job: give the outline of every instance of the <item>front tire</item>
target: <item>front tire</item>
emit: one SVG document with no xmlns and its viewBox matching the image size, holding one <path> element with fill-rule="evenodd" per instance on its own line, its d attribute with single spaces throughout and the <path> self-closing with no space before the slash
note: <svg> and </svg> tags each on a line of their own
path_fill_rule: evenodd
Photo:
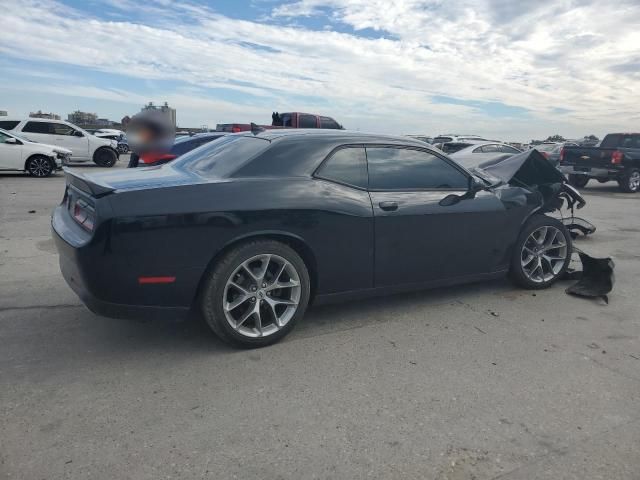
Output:
<svg viewBox="0 0 640 480">
<path fill-rule="evenodd" d="M 277 342 L 289 333 L 304 314 L 308 304 L 310 292 L 310 282 L 307 267 L 299 255 L 287 245 L 273 240 L 255 240 L 243 244 L 226 253 L 216 264 L 209 274 L 201 297 L 201 307 L 205 320 L 216 335 L 224 341 L 238 347 L 247 348 L 263 347 Z"/>
<path fill-rule="evenodd" d="M 34 177 L 43 178 L 51 176 L 55 171 L 55 163 L 51 159 L 41 155 L 37 155 L 28 159 L 26 165 L 26 169 L 29 174 Z"/>
<path fill-rule="evenodd" d="M 101 167 L 110 168 L 114 166 L 118 158 L 116 153 L 112 150 L 108 148 L 99 148 L 94 154 L 93 160 L 95 164 Z"/>
<path fill-rule="evenodd" d="M 618 182 L 621 190 L 626 193 L 637 193 L 640 189 L 640 169 L 629 169 L 620 179 Z"/>
<path fill-rule="evenodd" d="M 579 189 L 585 188 L 590 179 L 589 177 L 585 175 L 569 174 L 568 179 L 569 183 L 573 186 Z"/>
<path fill-rule="evenodd" d="M 521 232 L 514 247 L 509 275 L 516 284 L 527 289 L 544 289 L 556 282 L 565 272 L 569 266 L 572 249 L 571 236 L 563 223 L 556 219 L 543 215 L 537 214 L 527 221 Z"/>
</svg>

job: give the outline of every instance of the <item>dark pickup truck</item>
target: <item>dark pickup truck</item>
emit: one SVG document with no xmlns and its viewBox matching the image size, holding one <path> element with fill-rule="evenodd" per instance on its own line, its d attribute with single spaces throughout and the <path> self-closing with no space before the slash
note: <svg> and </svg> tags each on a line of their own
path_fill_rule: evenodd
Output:
<svg viewBox="0 0 640 480">
<path fill-rule="evenodd" d="M 560 156 L 560 168 L 562 172 L 568 175 L 569 183 L 578 188 L 583 188 L 592 177 L 602 183 L 613 180 L 617 181 L 622 191 L 629 193 L 634 193 L 640 190 L 640 133 L 613 133 L 605 136 L 598 147 L 566 147 L 562 149 Z"/>
<path fill-rule="evenodd" d="M 260 125 L 258 126 L 265 129 L 284 128 L 308 128 L 331 129 L 342 129 L 343 127 L 337 122 L 333 118 L 319 115 L 297 112 L 292 112 L 282 113 L 274 112 L 272 115 L 272 125 Z M 215 131 L 234 133 L 251 130 L 251 124 L 233 123 L 227 124 L 218 124 Z"/>
</svg>

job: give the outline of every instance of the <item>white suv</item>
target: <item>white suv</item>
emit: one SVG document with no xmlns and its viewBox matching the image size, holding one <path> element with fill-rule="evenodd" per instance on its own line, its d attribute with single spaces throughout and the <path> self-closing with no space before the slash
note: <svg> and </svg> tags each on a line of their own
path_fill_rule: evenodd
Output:
<svg viewBox="0 0 640 480">
<path fill-rule="evenodd" d="M 113 140 L 99 138 L 72 124 L 61 120 L 30 118 L 21 120 L 2 118 L 0 122 L 0 128 L 15 133 L 28 140 L 58 146 L 72 151 L 70 162 L 87 162 L 92 161 L 101 167 L 112 167 L 118 159 L 117 142 Z"/>
<path fill-rule="evenodd" d="M 25 171 L 36 177 L 47 177 L 54 173 L 56 169 L 61 168 L 63 163 L 71 156 L 71 151 L 67 149 L 51 145 L 31 142 L 17 135 L 11 133 L 5 130 L 0 129 L 0 171 Z"/>
</svg>

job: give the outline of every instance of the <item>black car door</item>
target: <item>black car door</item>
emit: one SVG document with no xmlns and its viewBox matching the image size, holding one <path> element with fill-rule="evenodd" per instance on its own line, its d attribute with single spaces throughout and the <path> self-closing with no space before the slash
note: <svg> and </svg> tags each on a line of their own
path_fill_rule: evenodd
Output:
<svg viewBox="0 0 640 480">
<path fill-rule="evenodd" d="M 468 189 L 471 176 L 454 163 L 427 150 L 410 147 L 370 145 L 366 147 L 369 177 L 369 188 L 374 211 L 375 263 L 374 281 L 377 287 L 404 284 L 433 282 L 495 271 L 504 263 L 507 242 L 504 237 L 506 215 L 503 203 L 490 192 L 482 191 L 453 205 L 444 206 L 439 203 L 450 194 L 464 195 Z"/>
</svg>

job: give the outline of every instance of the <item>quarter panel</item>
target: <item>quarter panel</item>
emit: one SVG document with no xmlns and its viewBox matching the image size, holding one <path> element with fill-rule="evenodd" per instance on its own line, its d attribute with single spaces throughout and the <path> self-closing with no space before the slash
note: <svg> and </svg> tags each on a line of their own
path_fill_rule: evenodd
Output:
<svg viewBox="0 0 640 480">
<path fill-rule="evenodd" d="M 260 234 L 280 232 L 298 237 L 308 245 L 317 260 L 317 294 L 324 294 L 372 287 L 373 274 L 373 226 L 371 202 L 367 192 L 315 179 L 297 178 L 248 180 L 163 188 L 161 197 L 154 189 L 116 193 L 108 197 L 114 210 L 110 248 L 117 267 L 123 275 L 172 275 L 179 270 L 184 277 L 175 282 L 187 282 L 186 292 L 195 289 L 210 260 L 223 248 L 238 239 Z"/>
</svg>

